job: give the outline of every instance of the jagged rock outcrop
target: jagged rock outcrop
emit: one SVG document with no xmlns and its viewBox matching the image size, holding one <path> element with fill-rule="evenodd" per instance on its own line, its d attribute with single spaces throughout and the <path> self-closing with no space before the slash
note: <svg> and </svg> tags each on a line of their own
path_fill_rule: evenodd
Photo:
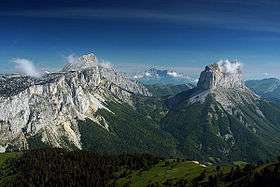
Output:
<svg viewBox="0 0 280 187">
<path fill-rule="evenodd" d="M 195 96 L 190 99 L 190 103 L 193 103 L 197 101 L 204 101 L 208 94 L 214 94 L 216 100 L 229 112 L 233 114 L 237 104 L 244 104 L 242 105 L 254 104 L 256 111 L 260 111 L 254 103 L 259 99 L 256 94 L 251 91 L 246 87 L 242 77 L 242 72 L 240 63 L 238 61 L 234 61 L 224 60 L 217 63 L 206 66 L 205 70 L 201 72 L 201 73 L 197 87 L 199 97 Z"/>
<path fill-rule="evenodd" d="M 226 60 L 207 66 L 201 74 L 196 88 L 181 93 L 167 100 L 166 102 L 170 109 L 162 125 L 165 130 L 169 132 L 180 142 L 179 145 L 184 154 L 197 159 L 210 159 L 226 160 L 241 159 L 250 161 L 254 161 L 269 158 L 278 151 L 280 147 L 276 144 L 280 143 L 280 130 L 279 126 L 280 120 L 277 116 L 280 112 L 279 108 L 264 100 L 258 96 L 246 87 L 242 78 L 242 74 L 240 64 L 236 61 L 230 61 Z"/>
<path fill-rule="evenodd" d="M 172 97 L 168 97 L 163 103 L 161 98 L 152 97 L 148 90 L 115 70 L 110 65 L 100 62 L 92 53 L 78 58 L 71 57 L 70 62 L 60 72 L 47 74 L 39 78 L 15 75 L 0 75 L 0 151 L 28 149 L 34 147 L 38 144 L 69 149 L 86 149 L 104 153 L 142 152 L 167 156 L 179 156 L 196 160 L 205 160 L 214 162 L 240 160 L 251 161 L 270 159 L 278 154 L 280 147 L 280 108 L 256 95 L 244 85 L 240 64 L 235 61 L 221 61 L 216 64 L 207 66 L 201 74 L 197 87 L 180 93 Z"/>
<path fill-rule="evenodd" d="M 77 123 L 78 120 L 90 119 L 98 124 L 103 128 L 109 130 L 106 120 L 101 115 L 96 115 L 96 111 L 102 108 L 111 111 L 107 106 L 107 102 L 118 102 L 133 105 L 132 96 L 137 95 L 149 96 L 151 95 L 145 87 L 129 79 L 111 67 L 98 63 L 97 58 L 92 54 L 88 54 L 76 59 L 65 66 L 61 72 L 47 74 L 42 77 L 38 78 L 16 75 L 4 75 L 0 76 L 0 151 L 28 149 L 30 145 L 30 141 L 34 141 L 36 136 L 36 141 L 41 141 L 49 146 L 70 148 L 74 147 L 81 149 L 80 135 Z"/>
<path fill-rule="evenodd" d="M 210 89 L 212 90 L 220 88 L 244 88 L 244 82 L 242 79 L 242 75 L 241 68 L 238 62 L 234 61 L 235 62 L 224 61 L 220 61 L 220 62 L 216 64 L 212 64 L 208 66 L 206 66 L 205 70 L 201 73 L 197 87 L 201 89 Z M 226 69 L 228 68 L 232 69 L 230 70 Z"/>
</svg>

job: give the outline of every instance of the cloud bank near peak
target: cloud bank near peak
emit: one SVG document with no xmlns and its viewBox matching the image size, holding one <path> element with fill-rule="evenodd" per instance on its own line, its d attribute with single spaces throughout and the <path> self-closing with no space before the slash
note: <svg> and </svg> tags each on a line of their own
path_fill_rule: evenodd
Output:
<svg viewBox="0 0 280 187">
<path fill-rule="evenodd" d="M 41 71 L 36 68 L 32 61 L 28 60 L 29 59 L 19 58 L 15 58 L 17 59 L 13 59 L 12 61 L 15 65 L 15 71 L 21 74 L 33 77 L 37 77 L 37 78 L 42 76 L 44 74 Z"/>
<path fill-rule="evenodd" d="M 236 61 L 222 60 L 218 62 L 219 68 L 220 66 L 221 71 L 227 74 L 235 74 L 240 73 L 240 72 L 242 68 L 242 64 L 238 61 Z"/>
</svg>

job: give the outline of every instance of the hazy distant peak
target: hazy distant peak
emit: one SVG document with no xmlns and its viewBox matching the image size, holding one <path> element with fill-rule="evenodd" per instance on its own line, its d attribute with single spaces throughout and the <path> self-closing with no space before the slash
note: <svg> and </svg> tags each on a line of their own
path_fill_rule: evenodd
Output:
<svg viewBox="0 0 280 187">
<path fill-rule="evenodd" d="M 176 77 L 183 76 L 175 71 L 171 70 L 162 70 L 154 68 L 152 68 L 146 71 L 145 72 L 145 76 L 156 77 Z"/>
<path fill-rule="evenodd" d="M 185 84 L 190 83 L 195 84 L 195 80 L 187 75 L 183 74 L 180 73 L 174 70 L 152 68 L 149 69 L 145 71 L 134 75 L 133 78 L 133 79 L 138 80 L 143 83 L 148 84 L 155 84 L 159 83 L 164 84 L 175 84 L 173 85 L 180 84 Z"/>
</svg>

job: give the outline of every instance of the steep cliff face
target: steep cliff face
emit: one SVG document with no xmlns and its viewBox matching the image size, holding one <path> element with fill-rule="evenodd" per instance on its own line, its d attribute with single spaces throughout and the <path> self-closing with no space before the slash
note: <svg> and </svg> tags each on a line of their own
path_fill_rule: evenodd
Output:
<svg viewBox="0 0 280 187">
<path fill-rule="evenodd" d="M 180 93 L 167 99 L 165 104 L 160 98 L 152 97 L 146 88 L 127 78 L 107 64 L 101 63 L 92 53 L 73 60 L 57 73 L 47 74 L 39 78 L 16 75 L 0 76 L 0 151 L 28 149 L 45 146 L 60 147 L 68 149 L 85 149 L 109 153 L 132 152 L 144 152 L 166 156 L 181 156 L 192 159 L 198 159 L 214 161 L 228 161 L 237 160 L 254 161 L 273 158 L 280 151 L 280 108 L 258 97 L 244 85 L 240 64 L 235 61 L 222 61 L 216 64 L 207 66 L 201 74 L 197 87 Z"/>
<path fill-rule="evenodd" d="M 237 106 L 241 104 L 245 106 L 249 104 L 254 105 L 256 112 L 261 112 L 258 108 L 255 103 L 259 98 L 256 94 L 251 91 L 246 87 L 242 77 L 241 64 L 237 61 L 230 61 L 226 60 L 224 61 L 220 61 L 217 63 L 206 66 L 204 71 L 202 71 L 197 86 L 196 90 L 189 99 L 189 103 L 192 104 L 198 102 L 204 102 L 206 98 L 209 94 L 214 96 L 215 100 L 228 112 L 232 114 L 236 110 Z"/>
<path fill-rule="evenodd" d="M 202 72 L 197 85 L 199 89 L 209 89 L 213 90 L 221 88 L 245 88 L 244 83 L 242 79 L 242 75 L 241 68 L 239 62 L 235 61 L 231 62 L 227 60 L 225 61 L 221 61 L 216 64 L 212 64 L 208 66 L 206 66 L 205 70 Z"/>
<path fill-rule="evenodd" d="M 202 159 L 209 159 L 226 160 L 241 159 L 250 161 L 254 161 L 269 158 L 279 150 L 280 148 L 277 144 L 280 143 L 280 127 L 279 129 L 280 120 L 277 116 L 280 112 L 279 108 L 264 100 L 257 96 L 244 85 L 240 64 L 235 61 L 221 61 L 218 63 L 207 66 L 201 74 L 197 87 L 181 93 L 166 101 L 170 110 L 162 124 L 163 129 L 170 133 L 180 142 L 179 146 L 182 152 L 190 157 Z M 266 111 L 270 111 L 271 115 Z"/>
<path fill-rule="evenodd" d="M 270 79 L 254 80 L 250 80 L 246 81 L 246 86 L 250 88 L 252 90 L 257 94 L 269 100 L 280 103 L 280 80 L 275 78 L 268 78 Z"/>
<path fill-rule="evenodd" d="M 40 78 L 35 78 L 24 76 L 12 75 L 14 76 L 0 76 L 0 146 L 2 151 L 11 149 L 13 150 L 28 149 L 31 141 L 40 141 L 49 146 L 70 148 L 75 147 L 81 150 L 80 133 L 78 127 L 77 121 L 80 120 L 90 119 L 105 129 L 109 131 L 109 125 L 101 115 L 97 115 L 96 111 L 100 109 L 104 109 L 111 112 L 107 105 L 108 102 L 126 103 L 133 106 L 132 96 L 138 95 L 149 96 L 150 94 L 146 88 L 130 80 L 112 68 L 98 63 L 95 56 L 92 54 L 82 56 L 79 60 L 66 65 L 61 72 L 48 74 Z"/>
</svg>

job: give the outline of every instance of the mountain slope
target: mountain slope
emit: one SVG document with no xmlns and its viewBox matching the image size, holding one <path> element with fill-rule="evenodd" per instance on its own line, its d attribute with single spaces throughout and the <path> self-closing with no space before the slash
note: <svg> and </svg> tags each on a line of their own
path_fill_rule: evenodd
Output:
<svg viewBox="0 0 280 187">
<path fill-rule="evenodd" d="M 74 186 L 137 186 L 232 186 L 236 187 L 257 186 L 279 186 L 280 179 L 279 160 L 267 163 L 249 164 L 240 161 L 232 163 L 218 165 L 182 159 L 165 159 L 146 154 L 120 155 L 102 155 L 86 151 L 68 151 L 60 149 L 46 149 L 42 150 L 34 150 L 22 152 L 0 153 L 0 186 L 69 186 L 70 184 Z"/>
<path fill-rule="evenodd" d="M 151 104 L 146 103 L 142 106 L 138 106 L 143 104 L 139 100 L 134 108 L 116 103 L 110 103 L 109 108 L 114 111 L 114 115 L 111 115 L 107 110 L 99 110 L 97 113 L 105 118 L 109 125 L 110 123 L 109 132 L 99 127 L 91 121 L 87 120 L 81 122 L 79 126 L 81 134 L 82 149 L 93 150 L 102 153 L 112 153 L 116 154 L 121 153 L 150 153 L 163 156 L 179 155 L 176 150 L 176 141 L 170 134 L 160 129 L 158 122 L 162 117 L 165 114 L 160 112 L 164 110 L 164 108 L 160 109 L 160 106 L 156 106 L 158 111 L 154 111 L 153 107 L 158 104 L 153 101 L 143 101 Z"/>
<path fill-rule="evenodd" d="M 190 84 L 181 84 L 177 85 L 167 84 L 147 84 L 145 86 L 153 96 L 158 97 L 173 96 L 181 92 L 186 91 L 194 87 L 194 85 Z"/>
<path fill-rule="evenodd" d="M 267 99 L 274 101 L 280 101 L 280 80 L 279 80 L 275 78 L 269 78 L 271 79 L 255 80 L 250 80 L 246 81 L 246 86 L 248 87 L 257 94 Z"/>
<path fill-rule="evenodd" d="M 149 153 L 168 157 L 173 156 L 215 162 L 225 162 L 234 160 L 255 161 L 269 159 L 275 156 L 280 149 L 280 107 L 262 99 L 247 88 L 242 79 L 242 74 L 238 62 L 221 61 L 217 64 L 209 65 L 201 74 L 197 87 L 180 93 L 167 99 L 152 96 L 147 88 L 129 79 L 109 66 L 98 62 L 96 57 L 91 54 L 74 60 L 58 73 L 51 73 L 39 78 L 13 75 L 0 77 L 0 151 L 35 149 L 49 147 L 57 147 L 72 150 L 80 149 L 91 150 L 101 153 Z"/>
<path fill-rule="evenodd" d="M 242 76 L 241 71 L 235 62 L 230 62 L 226 61 L 219 64 L 214 64 L 206 67 L 205 71 L 202 72 L 198 83 L 198 87 L 188 91 L 179 94 L 167 100 L 166 102 L 170 110 L 162 122 L 162 127 L 165 131 L 170 132 L 179 143 L 178 148 L 181 152 L 189 158 L 202 160 L 223 161 L 237 160 L 254 161 L 271 158 L 279 151 L 280 135 L 280 122 L 279 118 L 280 112 L 279 107 L 275 106 L 268 102 L 263 100 L 257 96 L 247 88 L 241 78 Z M 232 66 L 236 68 L 230 71 L 223 69 L 226 66 Z"/>
<path fill-rule="evenodd" d="M 137 151 L 132 149 L 125 150 L 127 144 L 132 145 L 140 144 L 144 138 L 148 148 L 139 148 L 138 152 L 153 149 L 148 146 L 156 148 L 157 144 L 168 144 L 163 140 L 170 136 L 162 131 L 155 124 L 152 119 L 148 118 L 134 109 L 134 101 L 136 97 L 149 96 L 151 95 L 145 87 L 134 82 L 127 78 L 110 67 L 104 66 L 96 61 L 96 56 L 89 54 L 75 60 L 64 68 L 61 72 L 48 74 L 41 78 L 37 78 L 22 76 L 1 76 L 0 83 L 0 127 L 1 151 L 29 149 L 49 146 L 54 147 L 61 147 L 69 149 L 91 149 L 95 148 L 102 149 L 105 141 L 113 147 L 117 147 L 116 151 Z M 90 145 L 84 142 L 85 138 L 83 133 L 90 134 L 92 145 Z M 87 130 L 93 130 L 92 134 L 88 133 Z M 154 153 L 160 153 L 158 148 Z M 110 150 L 108 147 L 102 151 Z M 132 131 L 125 131 L 130 128 Z M 152 133 L 153 136 L 147 136 Z"/>
</svg>

